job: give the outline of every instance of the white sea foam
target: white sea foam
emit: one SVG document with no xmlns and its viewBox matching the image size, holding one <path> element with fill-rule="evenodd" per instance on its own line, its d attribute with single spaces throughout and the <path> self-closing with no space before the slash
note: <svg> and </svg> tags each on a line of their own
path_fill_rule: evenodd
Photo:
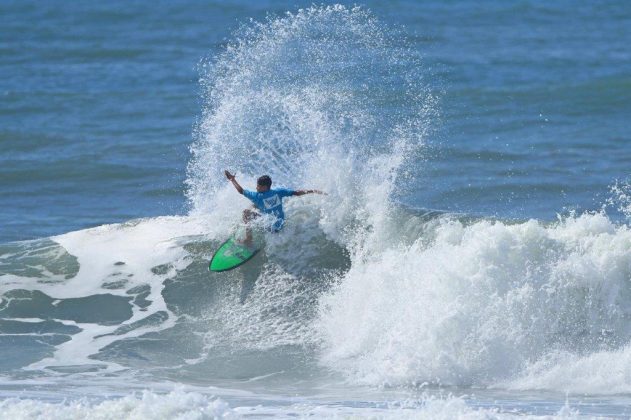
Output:
<svg viewBox="0 0 631 420">
<path fill-rule="evenodd" d="M 57 403 L 38 400 L 12 398 L 0 401 L 0 411 L 3 417 L 19 420 L 26 419 L 101 419 L 105 420 L 164 419 L 196 420 L 211 419 L 262 418 L 314 418 L 329 419 L 350 418 L 393 419 L 430 419 L 435 420 L 459 418 L 468 420 L 487 419 L 570 419 L 579 417 L 579 413 L 566 405 L 555 414 L 539 416 L 488 408 L 474 408 L 468 405 L 463 398 L 451 397 L 440 398 L 427 396 L 417 400 L 412 400 L 385 402 L 364 402 L 358 405 L 309 401 L 311 400 L 296 398 L 289 400 L 268 400 L 261 404 L 244 404 L 237 402 L 229 404 L 223 399 L 194 392 L 175 391 L 165 394 L 145 391 L 125 397 L 98 401 L 86 399 L 74 400 Z"/>
<path fill-rule="evenodd" d="M 530 365 L 515 379 L 495 384 L 495 388 L 502 388 L 514 390 L 556 390 L 574 394 L 609 395 L 631 393 L 631 350 L 630 345 L 626 345 L 622 349 L 606 351 L 598 351 L 585 355 L 579 355 L 564 351 L 551 352 Z"/>
<path fill-rule="evenodd" d="M 573 217 L 548 225 L 532 220 L 522 223 L 507 224 L 499 221 L 478 221 L 468 225 L 446 217 L 434 232 L 435 239 L 428 244 L 420 240 L 410 246 L 397 244 L 356 261 L 335 290 L 321 301 L 321 314 L 318 327 L 325 344 L 321 362 L 344 373 L 355 382 L 373 384 L 407 384 L 427 381 L 454 385 L 489 385 L 514 379 L 527 372 L 527 379 L 515 382 L 515 386 L 525 388 L 588 389 L 576 383 L 572 374 L 562 375 L 574 366 L 592 367 L 577 378 L 581 384 L 591 375 L 604 375 L 606 368 L 596 361 L 600 358 L 618 355 L 609 365 L 623 371 L 600 382 L 607 389 L 627 390 L 631 382 L 625 373 L 626 351 L 622 347 L 631 339 L 631 328 L 628 323 L 631 313 L 629 280 L 631 276 L 631 230 L 610 221 L 605 214 L 597 213 Z M 591 386 L 589 392 L 598 392 L 598 386 Z M 554 354 L 572 354 L 563 358 Z"/>
<path fill-rule="evenodd" d="M 236 414 L 230 408 L 228 404 L 219 398 L 210 397 L 197 393 L 174 391 L 165 395 L 146 391 L 138 395 L 131 395 L 123 398 L 94 402 L 86 399 L 75 401 L 59 403 L 54 403 L 36 400 L 12 398 L 0 402 L 0 412 L 3 418 L 18 419 L 42 419 L 59 420 L 80 419 L 110 419 L 115 420 L 130 419 L 169 419 L 192 420 L 231 418 L 237 418 Z"/>
<path fill-rule="evenodd" d="M 101 349 L 116 340 L 134 338 L 151 331 L 156 331 L 173 325 L 175 319 L 167 307 L 161 294 L 164 279 L 191 263 L 180 240 L 191 235 L 210 234 L 222 230 L 212 225 L 204 218 L 182 217 L 163 217 L 151 219 L 144 219 L 122 224 L 106 225 L 95 228 L 72 232 L 51 238 L 62 246 L 62 250 L 77 258 L 79 272 L 70 277 L 52 274 L 34 277 L 10 275 L 11 283 L 4 283 L 5 289 L 39 290 L 56 300 L 87 297 L 98 294 L 128 296 L 127 291 L 139 286 L 148 285 L 150 292 L 146 299 L 151 302 L 147 308 L 141 308 L 132 304 L 132 315 L 124 324 L 130 325 L 160 311 L 170 314 L 161 325 L 149 325 L 139 328 L 133 328 L 125 334 L 112 335 L 121 325 L 94 323 L 84 323 L 61 319 L 57 322 L 80 327 L 80 331 L 72 335 L 70 340 L 57 346 L 53 355 L 31 364 L 28 368 L 39 369 L 53 366 L 104 365 L 89 358 Z M 155 273 L 151 268 L 162 265 L 168 267 L 167 272 Z M 122 287 L 107 287 L 107 282 L 122 281 Z M 122 369 L 115 363 L 104 363 L 110 369 Z"/>
</svg>

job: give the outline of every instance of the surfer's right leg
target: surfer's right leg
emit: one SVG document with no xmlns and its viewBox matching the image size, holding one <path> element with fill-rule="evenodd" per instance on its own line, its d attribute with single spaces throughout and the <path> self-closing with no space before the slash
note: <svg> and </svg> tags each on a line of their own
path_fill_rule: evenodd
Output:
<svg viewBox="0 0 631 420">
<path fill-rule="evenodd" d="M 259 213 L 256 211 L 250 209 L 246 209 L 243 211 L 243 215 L 242 217 L 243 221 L 246 225 L 246 237 L 244 242 L 247 246 L 248 245 L 252 243 L 252 234 L 251 230 L 248 226 L 250 221 L 251 221 L 259 217 Z"/>
</svg>

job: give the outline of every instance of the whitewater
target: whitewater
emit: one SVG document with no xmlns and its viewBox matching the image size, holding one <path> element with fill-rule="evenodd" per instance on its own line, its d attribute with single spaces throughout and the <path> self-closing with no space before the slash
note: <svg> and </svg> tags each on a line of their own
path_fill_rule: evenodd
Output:
<svg viewBox="0 0 631 420">
<path fill-rule="evenodd" d="M 243 23 L 215 54 L 202 58 L 198 65 L 201 110 L 194 126 L 185 178 L 186 213 L 136 218 L 29 240 L 0 243 L 0 340 L 0 416 L 6 418 L 175 418 L 184 419 L 261 417 L 482 419 L 537 418 L 628 417 L 631 389 L 631 245 L 629 183 L 612 179 L 594 209 L 556 208 L 554 220 L 532 217 L 506 217 L 431 208 L 410 201 L 407 192 L 426 175 L 432 139 L 440 135 L 446 89 L 401 28 L 383 23 L 366 7 L 323 4 Z M 275 186 L 324 189 L 328 195 L 285 199 L 287 223 L 281 234 L 266 233 L 264 250 L 243 267 L 226 273 L 210 273 L 207 265 L 215 249 L 241 225 L 241 210 L 249 205 L 222 176 L 224 168 L 236 172 L 241 184 L 250 189 L 263 171 L 272 177 Z"/>
</svg>

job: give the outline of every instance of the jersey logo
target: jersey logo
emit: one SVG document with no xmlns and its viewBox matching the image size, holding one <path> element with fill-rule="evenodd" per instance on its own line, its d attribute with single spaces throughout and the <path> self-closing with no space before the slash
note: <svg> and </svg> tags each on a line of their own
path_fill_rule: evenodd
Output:
<svg viewBox="0 0 631 420">
<path fill-rule="evenodd" d="M 267 198 L 262 199 L 265 207 L 265 209 L 271 209 L 280 205 L 281 205 L 280 197 L 276 194 L 272 196 Z"/>
</svg>

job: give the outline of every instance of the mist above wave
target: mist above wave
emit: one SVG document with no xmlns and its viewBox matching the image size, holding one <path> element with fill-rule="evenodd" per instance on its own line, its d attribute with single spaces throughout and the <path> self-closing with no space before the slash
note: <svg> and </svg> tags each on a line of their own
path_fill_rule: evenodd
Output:
<svg viewBox="0 0 631 420">
<path fill-rule="evenodd" d="M 234 169 L 249 188 L 258 175 L 268 173 L 276 184 L 297 188 L 321 188 L 329 193 L 329 198 L 318 203 L 322 211 L 320 227 L 333 237 L 340 239 L 340 232 L 348 228 L 359 218 L 363 227 L 370 223 L 370 217 L 379 218 L 386 208 L 407 159 L 416 156 L 437 113 L 436 100 L 426 85 L 418 52 L 408 47 L 401 33 L 380 23 L 370 12 L 361 7 L 329 6 L 314 6 L 278 17 L 270 16 L 266 21 L 244 24 L 223 52 L 214 59 L 203 62 L 200 70 L 205 106 L 195 132 L 195 141 L 191 147 L 193 157 L 188 168 L 188 195 L 194 213 L 215 211 L 227 197 L 221 194 L 226 181 L 221 173 L 225 168 Z"/>
</svg>

